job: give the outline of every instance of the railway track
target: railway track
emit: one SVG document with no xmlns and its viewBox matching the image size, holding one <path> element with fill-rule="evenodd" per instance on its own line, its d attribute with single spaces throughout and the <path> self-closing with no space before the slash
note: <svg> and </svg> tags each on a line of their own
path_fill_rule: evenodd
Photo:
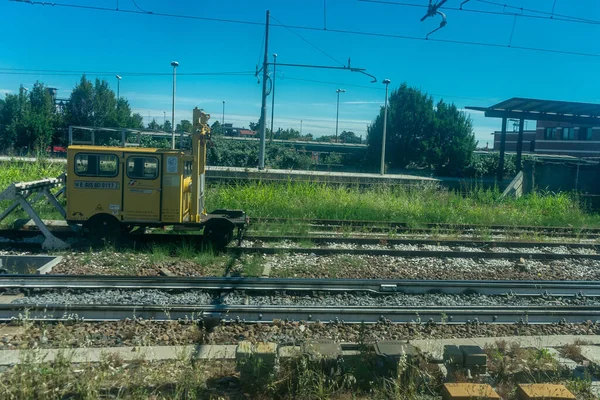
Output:
<svg viewBox="0 0 600 400">
<path fill-rule="evenodd" d="M 549 237 L 554 237 L 584 239 L 600 239 L 600 228 L 576 227 L 511 226 L 505 225 L 454 224 L 442 223 L 428 223 L 415 226 L 405 222 L 393 222 L 358 220 L 299 219 L 271 218 L 254 218 L 251 222 L 255 227 L 259 225 L 273 225 L 280 224 L 306 228 L 314 231 L 331 232 L 344 232 L 349 231 L 392 234 L 419 234 L 436 236 L 449 235 L 512 236 L 522 236 L 537 235 Z"/>
<path fill-rule="evenodd" d="M 70 320 L 110 321 L 128 318 L 139 318 L 159 320 L 198 319 L 229 323 L 241 322 L 256 323 L 280 320 L 334 323 L 446 323 L 457 324 L 500 323 L 535 324 L 540 323 L 574 323 L 600 319 L 600 310 L 597 306 L 581 305 L 555 305 L 552 301 L 548 305 L 534 306 L 481 306 L 477 305 L 455 306 L 307 306 L 285 305 L 229 305 L 220 303 L 196 305 L 159 305 L 137 304 L 124 305 L 56 304 L 39 304 L 26 302 L 22 304 L 0 304 L 0 320 L 22 319 L 51 321 Z M 523 281 L 422 281 L 400 280 L 348 280 L 229 278 L 178 278 L 87 276 L 16 276 L 0 276 L 0 286 L 7 290 L 42 291 L 66 289 L 70 291 L 103 289 L 142 290 L 156 289 L 181 291 L 200 290 L 212 292 L 216 294 L 229 291 L 267 293 L 271 296 L 287 292 L 299 292 L 307 295 L 326 292 L 345 292 L 368 293 L 379 296 L 390 296 L 396 293 L 415 294 L 437 293 L 498 296 L 540 296 L 544 298 L 562 298 L 568 296 L 579 298 L 600 296 L 600 282 L 563 281 L 555 282 Z"/>
<path fill-rule="evenodd" d="M 526 296 L 573 296 L 600 297 L 600 282 L 592 281 L 558 281 L 470 280 L 410 280 L 338 279 L 265 278 L 209 277 L 161 277 L 135 276 L 127 277 L 119 276 L 75 275 L 0 275 L 0 287 L 6 290 L 56 290 L 60 289 L 77 290 L 108 289 L 137 289 L 188 290 L 223 291 L 274 292 L 282 291 L 299 292 L 369 292 L 377 294 L 403 293 L 412 294 L 426 294 L 430 293 Z"/>
<path fill-rule="evenodd" d="M 158 321 L 177 320 L 213 320 L 217 323 L 233 323 L 237 322 L 252 323 L 270 323 L 278 320 L 331 323 L 423 323 L 472 324 L 486 323 L 503 324 L 540 324 L 577 323 L 600 320 L 600 310 L 595 306 L 563 306 L 515 307 L 461 306 L 439 307 L 341 307 L 337 306 L 321 307 L 256 306 L 203 305 L 199 306 L 97 305 L 51 305 L 0 304 L 0 321 L 22 320 L 51 322 L 80 320 L 91 321 L 114 321 L 136 318 L 150 319 Z"/>
<path fill-rule="evenodd" d="M 483 259 L 499 259 L 520 260 L 521 258 L 533 260 L 559 260 L 563 259 L 584 260 L 600 260 L 600 254 L 597 254 L 598 245 L 590 243 L 554 242 L 465 240 L 435 239 L 399 239 L 379 237 L 277 236 L 262 235 L 258 236 L 248 236 L 244 239 L 251 244 L 240 247 L 227 247 L 226 252 L 233 254 L 272 254 L 289 253 L 323 255 L 343 254 L 381 256 L 408 257 L 472 258 Z M 124 247 L 138 248 L 158 243 L 176 245 L 180 244 L 199 245 L 202 239 L 200 235 L 180 234 L 147 234 L 143 235 L 130 235 L 120 244 Z M 38 231 L 10 230 L 0 230 L 0 238 L 5 238 L 0 244 L 0 248 L 40 251 L 42 239 Z M 69 231 L 57 231 L 56 236 L 64 240 L 74 239 L 78 235 Z M 74 248 L 89 248 L 89 244 L 84 240 L 71 243 Z M 264 245 L 285 240 L 285 245 Z M 297 246 L 289 242 L 298 242 Z M 336 245 L 353 245 L 353 247 Z"/>
</svg>

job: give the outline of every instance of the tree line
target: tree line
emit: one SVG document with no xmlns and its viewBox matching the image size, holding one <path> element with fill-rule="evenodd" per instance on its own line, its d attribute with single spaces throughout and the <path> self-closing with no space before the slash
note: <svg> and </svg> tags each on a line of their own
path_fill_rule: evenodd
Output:
<svg viewBox="0 0 600 400">
<path fill-rule="evenodd" d="M 0 148 L 9 152 L 44 152 L 51 145 L 66 145 L 68 125 L 144 129 L 170 132 L 172 128 L 171 121 L 165 121 L 163 126 L 153 119 L 145 128 L 140 113 L 133 113 L 129 101 L 123 97 L 118 98 L 105 80 L 97 79 L 93 82 L 84 75 L 72 91 L 66 101 L 57 104 L 51 89 L 41 82 L 36 82 L 30 90 L 20 87 L 17 93 L 10 93 L 0 100 Z M 440 175 L 455 176 L 466 176 L 475 174 L 473 165 L 483 165 L 479 160 L 473 161 L 473 152 L 476 146 L 471 120 L 453 104 L 442 101 L 434 103 L 432 97 L 423 92 L 404 83 L 399 88 L 392 90 L 389 100 L 386 147 L 386 168 L 393 170 L 412 168 L 430 169 Z M 330 154 L 324 158 L 332 164 L 347 164 L 361 170 L 369 171 L 377 169 L 380 163 L 383 128 L 384 106 L 368 127 L 366 140 L 367 150 L 361 157 Z M 209 158 L 217 165 L 231 165 L 253 168 L 257 162 L 253 149 L 246 151 L 227 141 L 221 141 L 210 151 Z M 266 157 L 271 168 L 308 168 L 313 161 L 310 155 L 272 143 Z M 304 135 L 292 128 L 280 129 L 272 133 L 267 129 L 267 138 L 290 140 L 314 140 L 311 133 Z M 343 131 L 338 138 L 339 143 L 362 143 L 362 138 L 350 131 Z M 192 132 L 192 123 L 188 120 L 181 120 L 176 127 L 177 132 Z M 146 138 L 144 144 L 161 147 L 169 147 L 169 141 Z M 225 131 L 218 120 L 212 124 L 213 136 L 222 135 Z M 319 141 L 334 141 L 334 134 L 315 138 Z M 250 129 L 257 130 L 260 122 L 250 124 Z"/>
</svg>

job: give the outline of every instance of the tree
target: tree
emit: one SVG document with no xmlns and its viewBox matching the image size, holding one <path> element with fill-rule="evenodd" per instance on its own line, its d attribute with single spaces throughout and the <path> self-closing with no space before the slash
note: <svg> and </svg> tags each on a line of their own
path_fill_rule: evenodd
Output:
<svg viewBox="0 0 600 400">
<path fill-rule="evenodd" d="M 317 138 L 316 139 L 317 142 L 332 142 L 334 138 L 334 136 L 332 135 L 324 135 Z"/>
<path fill-rule="evenodd" d="M 70 96 L 70 100 L 67 104 L 66 110 L 67 120 L 69 125 L 90 126 L 94 126 L 94 89 L 92 83 L 83 75 L 80 80 L 79 84 L 74 88 Z"/>
<path fill-rule="evenodd" d="M 224 134 L 224 130 L 223 127 L 217 119 L 212 125 L 211 128 L 211 134 L 214 136 L 222 135 Z"/>
<path fill-rule="evenodd" d="M 280 129 L 275 133 L 274 137 L 275 139 L 286 140 L 299 140 L 301 137 L 300 132 L 292 128 L 289 128 L 284 130 Z"/>
<path fill-rule="evenodd" d="M 192 133 L 193 131 L 193 127 L 192 123 L 188 120 L 184 120 L 186 119 L 182 120 L 177 124 L 176 129 L 177 132 L 182 132 Z"/>
<path fill-rule="evenodd" d="M 409 87 L 404 83 L 397 89 L 392 91 L 389 101 L 386 149 L 386 163 L 394 167 L 403 168 L 412 163 L 419 166 L 432 167 L 439 173 L 457 175 L 469 163 L 475 144 L 471 121 L 453 105 L 449 105 L 441 101 L 434 107 L 433 99 L 418 89 Z M 382 107 L 378 116 L 368 128 L 367 140 L 369 160 L 371 164 L 378 165 L 381 155 L 381 146 L 383 127 L 383 118 L 384 108 Z"/>
<path fill-rule="evenodd" d="M 162 130 L 162 129 L 161 125 L 157 123 L 155 119 L 154 119 L 148 124 L 147 129 L 152 130 L 157 130 L 155 131 Z"/>
<path fill-rule="evenodd" d="M 434 118 L 433 98 L 415 88 L 410 88 L 404 83 L 397 89 L 392 91 L 389 100 L 386 151 L 386 162 L 393 167 L 405 168 L 409 163 L 424 164 L 423 140 L 432 129 Z M 369 146 L 369 153 L 371 161 L 376 165 L 380 158 L 383 127 L 383 118 L 384 108 L 381 106 L 380 113 L 368 128 L 367 142 Z"/>
<path fill-rule="evenodd" d="M 344 131 L 339 135 L 340 142 L 345 143 L 355 143 L 360 144 L 361 142 L 361 138 L 357 136 L 354 132 L 350 131 Z"/>
<path fill-rule="evenodd" d="M 67 104 L 66 109 L 66 121 L 68 125 L 127 128 L 140 129 L 143 125 L 143 118 L 138 114 L 133 114 L 128 101 L 123 97 L 116 99 L 115 93 L 110 87 L 107 81 L 96 79 L 94 84 L 83 75 L 78 84 L 73 90 L 70 96 L 70 100 Z"/>
<path fill-rule="evenodd" d="M 259 121 L 255 123 L 251 122 L 250 121 L 249 126 L 250 130 L 257 131 L 260 129 L 260 119 L 259 117 Z"/>
<path fill-rule="evenodd" d="M 448 104 L 441 100 L 436 107 L 434 128 L 425 142 L 425 154 L 429 165 L 433 166 L 438 174 L 457 176 L 463 175 L 463 171 L 467 165 L 471 162 L 472 154 L 476 147 L 476 143 L 472 127 L 472 121 L 453 104 Z"/>
<path fill-rule="evenodd" d="M 25 89 L 21 86 L 18 94 L 6 94 L 0 115 L 0 137 L 2 148 L 12 150 L 20 150 L 24 148 L 27 152 L 31 147 L 27 131 L 27 126 L 26 121 L 30 106 L 29 98 L 26 93 Z"/>
<path fill-rule="evenodd" d="M 55 135 L 55 131 L 58 127 L 59 118 L 56 112 L 56 108 L 54 104 L 54 99 L 45 85 L 37 81 L 31 90 L 29 95 L 30 107 L 25 118 L 25 122 L 27 129 L 29 148 L 34 148 L 39 152 L 45 152 L 47 147 L 52 143 L 52 140 Z"/>
<path fill-rule="evenodd" d="M 161 126 L 157 124 L 159 126 L 155 129 L 158 130 L 162 130 L 166 132 L 171 132 L 172 130 L 172 126 L 170 121 L 168 120 L 166 120 L 163 126 Z M 153 122 L 155 122 L 154 119 Z"/>
</svg>

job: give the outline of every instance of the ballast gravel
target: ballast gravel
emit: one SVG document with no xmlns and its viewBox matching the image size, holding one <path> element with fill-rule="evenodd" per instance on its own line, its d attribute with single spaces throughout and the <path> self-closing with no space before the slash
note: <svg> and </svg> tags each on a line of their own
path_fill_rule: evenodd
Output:
<svg viewBox="0 0 600 400">
<path fill-rule="evenodd" d="M 588 297 L 552 297 L 546 298 L 538 297 L 471 295 L 429 294 L 420 295 L 400 294 L 392 294 L 378 295 L 370 293 L 342 293 L 314 292 L 310 295 L 302 293 L 298 294 L 276 293 L 268 295 L 249 294 L 242 292 L 214 293 L 196 290 L 181 292 L 173 292 L 157 290 L 96 290 L 81 292 L 52 291 L 16 299 L 11 304 L 60 305 L 156 305 L 162 306 L 177 305 L 260 305 L 308 307 L 338 307 L 351 306 L 374 307 L 473 306 L 546 306 L 577 305 L 600 306 L 600 299 Z"/>
<path fill-rule="evenodd" d="M 283 249 L 295 249 L 305 247 L 312 247 L 321 249 L 352 250 L 391 250 L 417 252 L 421 251 L 454 252 L 483 252 L 487 251 L 497 253 L 545 254 L 586 255 L 595 255 L 599 253 L 593 248 L 573 248 L 565 246 L 544 246 L 542 242 L 537 246 L 533 245 L 529 247 L 521 248 L 502 247 L 502 242 L 499 242 L 494 246 L 483 248 L 464 246 L 430 245 L 431 244 L 395 244 L 387 246 L 385 238 L 381 238 L 381 244 L 372 244 L 342 243 L 333 241 L 322 244 L 301 243 L 288 240 L 284 240 L 273 242 L 254 241 L 248 240 L 244 241 L 241 247 L 247 248 L 261 247 Z"/>
<path fill-rule="evenodd" d="M 271 269 L 270 277 L 338 278 L 383 279 L 417 279 L 520 280 L 600 280 L 600 260 L 583 259 L 533 260 L 526 259 L 518 260 L 466 258 L 420 257 L 405 257 L 362 255 L 337 255 L 319 256 L 312 254 L 285 254 L 273 256 L 263 256 L 270 261 Z"/>
<path fill-rule="evenodd" d="M 107 322 L 76 322 L 51 324 L 33 321 L 26 330 L 8 330 L 9 334 L 3 334 L 0 343 L 0 349 L 27 349 L 65 347 L 96 347 L 204 344 L 236 344 L 242 340 L 258 342 L 266 341 L 290 344 L 303 342 L 308 339 L 327 339 L 342 342 L 359 342 L 357 341 L 431 339 L 434 347 L 435 339 L 513 336 L 550 335 L 561 335 L 565 334 L 578 335 L 585 341 L 585 335 L 600 335 L 600 324 L 590 321 L 580 324 L 553 324 L 549 325 L 507 324 L 477 324 L 465 325 L 420 323 L 398 324 L 338 324 L 304 323 L 296 321 L 288 322 L 280 321 L 270 324 L 252 324 L 234 323 L 222 324 L 208 330 L 204 329 L 198 322 L 193 320 L 160 322 L 150 320 L 136 319 Z M 0 333 L 3 327 L 7 324 L 0 324 Z"/>
</svg>

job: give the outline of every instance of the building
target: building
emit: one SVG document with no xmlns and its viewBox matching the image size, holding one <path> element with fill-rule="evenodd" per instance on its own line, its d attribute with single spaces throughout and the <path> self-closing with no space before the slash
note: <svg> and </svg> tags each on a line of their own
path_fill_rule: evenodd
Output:
<svg viewBox="0 0 600 400">
<path fill-rule="evenodd" d="M 516 165 L 519 172 L 524 148 L 524 121 L 536 121 L 536 134 L 533 149 L 535 153 L 561 155 L 559 154 L 574 155 L 581 157 L 600 156 L 600 152 L 597 129 L 592 127 L 600 126 L 600 104 L 524 98 L 515 97 L 487 107 L 473 106 L 467 106 L 465 109 L 483 112 L 485 117 L 502 118 L 502 129 L 499 142 L 498 180 L 502 180 L 504 176 L 504 160 L 506 148 L 507 132 L 507 121 L 512 120 L 517 120 L 519 133 L 517 137 Z"/>
<path fill-rule="evenodd" d="M 224 136 L 237 137 L 255 137 L 257 132 L 249 129 L 243 128 L 234 127 L 232 123 L 228 123 L 224 124 Z"/>
<path fill-rule="evenodd" d="M 537 125 L 535 130 L 523 130 L 523 152 L 552 155 L 563 155 L 577 157 L 600 157 L 600 127 L 579 126 L 575 124 L 549 121 L 537 121 Z M 516 152 L 518 140 L 518 124 L 515 130 L 506 132 L 505 152 Z M 493 133 L 494 137 L 494 150 L 499 152 L 502 131 L 497 131 Z"/>
</svg>

